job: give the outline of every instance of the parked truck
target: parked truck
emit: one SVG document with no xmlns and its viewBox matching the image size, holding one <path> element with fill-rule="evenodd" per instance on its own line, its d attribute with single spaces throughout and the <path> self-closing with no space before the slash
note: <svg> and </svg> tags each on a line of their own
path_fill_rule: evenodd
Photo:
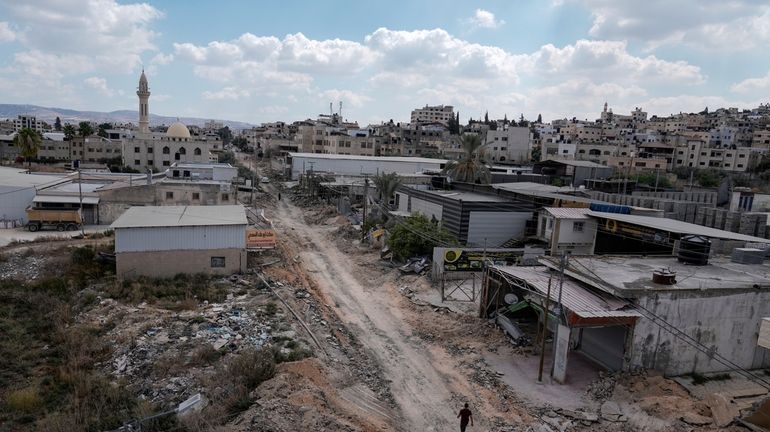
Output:
<svg viewBox="0 0 770 432">
<path fill-rule="evenodd" d="M 28 221 L 27 227 L 30 232 L 35 232 L 44 228 L 56 229 L 59 231 L 72 231 L 80 229 L 82 222 L 81 215 L 79 209 L 47 209 L 30 207 L 26 210 Z"/>
</svg>

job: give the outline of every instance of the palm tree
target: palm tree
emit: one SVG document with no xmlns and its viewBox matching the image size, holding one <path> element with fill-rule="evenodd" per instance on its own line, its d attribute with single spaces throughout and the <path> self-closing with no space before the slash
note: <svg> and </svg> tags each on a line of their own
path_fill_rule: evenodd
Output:
<svg viewBox="0 0 770 432">
<path fill-rule="evenodd" d="M 73 125 L 69 124 L 65 124 L 62 129 L 63 132 L 66 140 L 70 141 L 71 140 L 76 136 L 77 132 L 76 128 Z"/>
<path fill-rule="evenodd" d="M 491 175 L 489 169 L 484 163 L 481 148 L 483 144 L 480 137 L 475 134 L 467 134 L 462 136 L 462 141 L 461 145 L 464 151 L 463 157 L 458 161 L 453 161 L 447 164 L 444 170 L 454 181 L 472 183 L 489 183 L 491 179 Z"/>
<path fill-rule="evenodd" d="M 42 136 L 36 131 L 30 128 L 24 128 L 19 131 L 14 139 L 14 143 L 20 150 L 20 154 L 24 157 L 28 164 L 28 170 L 31 166 L 31 159 L 35 157 L 37 154 L 42 142 Z"/>
<path fill-rule="evenodd" d="M 94 129 L 89 122 L 79 122 L 79 133 L 81 137 L 86 137 L 90 136 L 94 134 Z"/>
<path fill-rule="evenodd" d="M 402 183 L 402 178 L 394 172 L 392 173 L 381 173 L 373 177 L 372 180 L 377 188 L 380 201 L 387 207 L 391 197 Z"/>
</svg>

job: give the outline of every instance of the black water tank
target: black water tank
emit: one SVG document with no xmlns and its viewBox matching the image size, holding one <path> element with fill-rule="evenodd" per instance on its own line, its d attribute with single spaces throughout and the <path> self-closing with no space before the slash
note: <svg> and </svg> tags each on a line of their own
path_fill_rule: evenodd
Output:
<svg viewBox="0 0 770 432">
<path fill-rule="evenodd" d="M 707 237 L 696 235 L 684 235 L 680 240 L 678 255 L 678 261 L 684 263 L 692 265 L 707 265 L 710 251 L 710 241 Z"/>
</svg>

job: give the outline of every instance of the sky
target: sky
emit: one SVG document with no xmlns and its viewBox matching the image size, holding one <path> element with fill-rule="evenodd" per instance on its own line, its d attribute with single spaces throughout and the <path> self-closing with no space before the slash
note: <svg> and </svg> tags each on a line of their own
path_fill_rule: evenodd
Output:
<svg viewBox="0 0 770 432">
<path fill-rule="evenodd" d="M 627 113 L 637 106 L 657 116 L 725 107 L 751 108 L 770 101 L 770 2 L 763 0 L 507 0 L 470 2 L 458 0 L 321 1 L 158 1 L 142 2 L 106 0 L 0 0 L 0 102 L 100 111 L 137 109 L 136 86 L 143 67 L 147 73 L 151 91 L 150 110 L 153 114 L 235 120 L 253 123 L 302 120 L 329 112 L 330 101 L 337 112 L 341 100 L 343 117 L 363 125 L 391 120 L 408 122 L 411 109 L 428 105 L 449 104 L 459 111 L 463 122 L 489 113 L 490 118 L 560 118 L 597 119 L 605 101 L 615 113 Z"/>
</svg>

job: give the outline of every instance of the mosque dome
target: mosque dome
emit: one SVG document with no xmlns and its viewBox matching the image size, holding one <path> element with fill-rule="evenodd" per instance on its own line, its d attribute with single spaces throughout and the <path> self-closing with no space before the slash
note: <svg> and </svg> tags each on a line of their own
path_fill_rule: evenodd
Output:
<svg viewBox="0 0 770 432">
<path fill-rule="evenodd" d="M 179 122 L 175 122 L 167 128 L 166 136 L 172 138 L 190 138 L 191 136 L 189 131 L 187 127 L 183 123 Z"/>
</svg>

